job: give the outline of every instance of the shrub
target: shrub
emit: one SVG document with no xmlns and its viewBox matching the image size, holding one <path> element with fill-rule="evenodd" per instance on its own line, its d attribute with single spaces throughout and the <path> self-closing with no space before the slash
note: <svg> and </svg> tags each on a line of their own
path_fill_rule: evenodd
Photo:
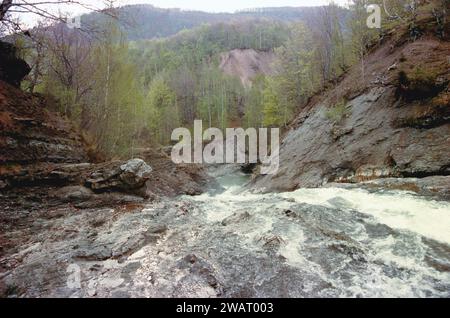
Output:
<svg viewBox="0 0 450 318">
<path fill-rule="evenodd" d="M 343 98 L 342 100 L 326 111 L 325 115 L 327 119 L 336 123 L 340 122 L 346 115 L 347 113 L 347 104 L 346 102 Z"/>
</svg>

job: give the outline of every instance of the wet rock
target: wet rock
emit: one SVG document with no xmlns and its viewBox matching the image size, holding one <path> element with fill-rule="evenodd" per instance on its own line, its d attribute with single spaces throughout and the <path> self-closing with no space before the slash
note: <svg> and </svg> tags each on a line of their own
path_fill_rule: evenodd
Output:
<svg viewBox="0 0 450 318">
<path fill-rule="evenodd" d="M 198 195 L 208 190 L 210 182 L 213 182 L 212 178 L 206 173 L 206 169 L 202 165 L 188 164 L 176 164 L 172 162 L 171 158 L 164 153 L 153 149 L 146 149 L 137 155 L 149 163 L 151 163 L 153 170 L 151 179 L 146 183 L 147 193 L 157 196 L 175 197 L 181 195 Z"/>
<path fill-rule="evenodd" d="M 189 269 L 189 273 L 195 277 L 196 277 L 203 281 L 204 283 L 213 288 L 216 289 L 220 288 L 220 284 L 214 274 L 214 268 L 205 260 L 196 256 L 195 254 L 190 254 L 181 259 L 178 263 L 178 267 L 181 269 Z"/>
<path fill-rule="evenodd" d="M 385 189 L 390 190 L 394 190 L 414 192 L 422 196 L 429 196 L 444 200 L 450 200 L 450 176 L 429 176 L 431 177 L 417 178 L 384 178 L 372 180 L 356 184 L 344 183 L 331 183 L 326 185 L 326 187 L 335 187 L 348 189 L 361 188 L 367 189 L 369 191 L 377 191 Z"/>
<path fill-rule="evenodd" d="M 297 214 L 290 209 L 287 209 L 282 212 L 288 217 L 293 218 L 297 217 Z"/>
<path fill-rule="evenodd" d="M 222 220 L 221 224 L 224 226 L 227 226 L 236 223 L 244 222 L 250 219 L 251 215 L 246 211 L 244 212 L 238 213 L 234 213 L 234 214 Z"/>
<path fill-rule="evenodd" d="M 208 284 L 212 287 L 215 288 L 219 287 L 218 286 L 218 282 L 216 278 L 212 275 L 207 275 L 206 279 Z"/>
<path fill-rule="evenodd" d="M 89 232 L 83 232 L 84 239 L 79 240 L 77 249 L 73 251 L 75 259 L 94 261 L 98 261 L 110 259 L 118 260 L 120 262 L 125 260 L 131 255 L 148 245 L 156 243 L 162 234 L 162 227 L 157 227 L 157 224 L 151 224 L 149 220 L 142 219 L 140 213 L 128 213 L 124 214 L 117 220 L 111 219 L 111 215 L 115 213 L 113 210 L 106 209 L 103 211 L 99 211 L 97 214 L 91 213 L 86 214 L 87 222 L 91 228 Z M 151 228 L 151 231 L 145 230 L 144 224 Z"/>
<path fill-rule="evenodd" d="M 354 260 L 358 262 L 366 262 L 365 256 L 363 251 L 360 248 L 346 244 L 341 243 L 339 244 L 333 243 L 328 247 L 332 250 L 339 252 L 348 256 Z"/>
<path fill-rule="evenodd" d="M 143 247 L 151 243 L 155 243 L 159 237 L 142 234 L 138 234 L 131 237 L 122 238 L 117 242 L 112 243 L 112 256 L 114 259 L 118 259 L 129 256 Z"/>
<path fill-rule="evenodd" d="M 188 255 L 183 258 L 183 262 L 191 264 L 195 264 L 198 260 L 197 256 L 193 254 L 190 254 Z"/>
<path fill-rule="evenodd" d="M 155 243 L 159 237 L 155 235 L 135 234 L 130 236 L 130 234 L 121 232 L 121 233 L 100 236 L 93 241 L 85 244 L 78 249 L 74 255 L 75 259 L 79 259 L 89 261 L 102 261 L 110 259 L 116 259 L 120 260 L 125 258 L 147 245 L 151 243 Z"/>
<path fill-rule="evenodd" d="M 386 225 L 377 223 L 375 224 L 370 223 L 366 223 L 365 225 L 364 223 L 367 232 L 370 238 L 375 239 L 386 238 L 391 235 L 395 234 L 394 230 L 392 229 Z"/>
<path fill-rule="evenodd" d="M 168 229 L 166 225 L 162 225 L 158 224 L 150 227 L 146 232 L 148 234 L 164 234 Z"/>
<path fill-rule="evenodd" d="M 426 252 L 425 259 L 424 259 L 427 264 L 435 269 L 440 272 L 445 272 L 450 273 L 450 246 L 446 244 L 441 243 L 431 239 L 423 238 L 422 241 L 428 248 Z"/>
<path fill-rule="evenodd" d="M 286 244 L 286 243 L 281 236 L 275 235 L 270 233 L 262 236 L 256 241 L 261 244 L 265 248 L 271 249 L 274 248 L 279 248 L 281 245 Z"/>
</svg>

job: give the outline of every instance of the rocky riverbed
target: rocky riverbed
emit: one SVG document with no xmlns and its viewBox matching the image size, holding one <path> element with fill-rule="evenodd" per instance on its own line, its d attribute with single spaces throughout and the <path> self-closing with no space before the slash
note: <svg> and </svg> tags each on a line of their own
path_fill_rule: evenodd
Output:
<svg viewBox="0 0 450 318">
<path fill-rule="evenodd" d="M 2 231 L 2 257 L 0 261 L 0 283 L 2 294 L 8 297 L 367 297 L 450 297 L 450 203 L 419 196 L 411 192 L 399 191 L 331 188 L 303 189 L 288 193 L 270 194 L 251 193 L 242 187 L 248 178 L 238 173 L 216 176 L 219 185 L 199 196 L 181 196 L 174 199 L 161 198 L 153 202 L 105 209 L 79 209 L 61 206 L 43 211 L 24 211 L 15 217 L 17 222 Z M 2 209 L 2 219 L 9 212 Z"/>
</svg>

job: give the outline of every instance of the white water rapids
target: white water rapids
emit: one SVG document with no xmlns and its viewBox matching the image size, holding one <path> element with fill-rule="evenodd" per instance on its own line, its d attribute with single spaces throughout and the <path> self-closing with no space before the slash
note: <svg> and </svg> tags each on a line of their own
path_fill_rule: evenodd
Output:
<svg viewBox="0 0 450 318">
<path fill-rule="evenodd" d="M 302 189 L 290 193 L 272 194 L 260 194 L 243 191 L 242 185 L 245 181 L 244 175 L 227 175 L 217 179 L 224 188 L 194 197 L 185 196 L 171 203 L 188 211 L 186 215 L 175 218 L 166 212 L 169 206 L 149 206 L 147 211 L 156 215 L 166 214 L 170 229 L 168 235 L 157 244 L 157 254 L 154 247 L 146 247 L 130 259 L 140 260 L 144 267 L 136 272 L 135 282 L 147 281 L 149 274 L 154 272 L 152 289 L 142 283 L 139 296 L 227 297 L 450 297 L 450 203 L 436 201 L 405 192 L 392 191 L 370 192 L 360 189 L 349 190 L 336 188 Z"/>
<path fill-rule="evenodd" d="M 20 287 L 28 297 L 239 297 L 450 297 L 450 203 L 399 191 L 330 188 L 302 189 L 287 193 L 256 193 L 245 189 L 248 177 L 233 170 L 215 169 L 217 184 L 208 192 L 198 196 L 183 196 L 175 198 L 161 198 L 135 210 L 86 210 L 64 217 L 39 220 L 36 241 L 19 248 L 17 253 L 0 262 L 4 267 L 21 262 L 10 271 L 5 272 L 1 283 Z M 72 283 L 75 277 L 80 277 L 79 285 Z"/>
</svg>

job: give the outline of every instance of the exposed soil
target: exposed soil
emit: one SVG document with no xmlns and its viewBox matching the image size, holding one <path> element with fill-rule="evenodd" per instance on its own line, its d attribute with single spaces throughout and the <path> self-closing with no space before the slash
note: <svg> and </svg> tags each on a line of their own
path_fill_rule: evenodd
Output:
<svg viewBox="0 0 450 318">
<path fill-rule="evenodd" d="M 236 49 L 229 52 L 221 54 L 221 58 L 220 69 L 229 75 L 239 77 L 245 87 L 251 87 L 253 79 L 259 74 L 268 75 L 273 74 L 273 63 L 276 57 L 274 53 L 270 51 L 257 51 L 253 49 Z"/>
</svg>

